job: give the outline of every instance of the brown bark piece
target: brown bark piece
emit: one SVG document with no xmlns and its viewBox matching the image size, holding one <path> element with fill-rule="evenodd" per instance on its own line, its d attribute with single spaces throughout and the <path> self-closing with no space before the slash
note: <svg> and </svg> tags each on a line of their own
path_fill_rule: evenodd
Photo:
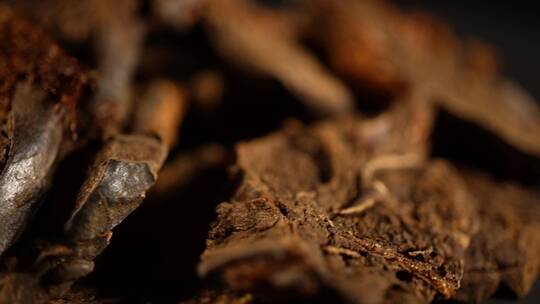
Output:
<svg viewBox="0 0 540 304">
<path fill-rule="evenodd" d="M 444 24 L 438 22 L 429 16 L 417 13 L 404 13 L 386 2 L 376 1 L 322 1 L 315 2 L 315 17 L 312 17 L 314 33 L 328 55 L 330 63 L 337 73 L 354 82 L 357 87 L 367 87 L 380 93 L 386 92 L 395 97 L 405 92 L 417 91 L 424 95 L 426 100 L 434 103 L 463 119 L 480 125 L 522 151 L 540 157 L 540 110 L 532 98 L 517 85 L 497 75 L 497 65 L 494 53 L 490 48 L 477 42 L 464 43 Z"/>
<path fill-rule="evenodd" d="M 146 89 L 140 101 L 136 103 L 136 107 L 135 116 L 131 128 L 136 133 L 158 135 L 169 148 L 174 148 L 177 142 L 179 129 L 188 107 L 187 98 L 187 94 L 184 88 L 171 81 L 165 80 L 156 80 L 149 85 Z"/>
<path fill-rule="evenodd" d="M 86 77 L 74 59 L 68 56 L 41 31 L 15 16 L 6 8 L 0 6 L 0 93 L 0 121 L 1 125 L 0 150 L 0 255 L 11 245 L 21 232 L 29 218 L 37 208 L 41 197 L 48 188 L 56 163 L 66 148 L 72 136 L 68 130 L 73 129 L 75 123 L 73 114 L 80 90 L 86 81 Z"/>
<path fill-rule="evenodd" d="M 107 1 L 100 0 L 96 7 L 104 12 L 104 17 L 94 26 L 101 34 L 97 36 L 95 47 L 98 54 L 98 72 L 100 76 L 99 86 L 93 105 L 98 126 L 102 129 L 106 136 L 123 131 L 133 105 L 133 92 L 132 83 L 140 57 L 145 32 L 144 25 L 136 16 L 139 1 L 133 0 Z"/>
<path fill-rule="evenodd" d="M 111 230 L 142 202 L 146 192 L 156 181 L 158 171 L 166 158 L 167 150 L 160 141 L 147 136 L 133 135 L 118 135 L 109 141 L 97 157 L 94 166 L 91 170 L 86 182 L 82 188 L 72 216 L 66 226 L 66 233 L 73 241 L 85 241 L 100 237 Z"/>
<path fill-rule="evenodd" d="M 463 269 L 464 253 L 474 232 L 473 211 L 465 186 L 455 170 L 443 161 L 425 161 L 421 156 L 413 157 L 426 142 L 413 143 L 405 130 L 413 116 L 397 111 L 384 117 L 367 120 L 356 118 L 319 124 L 309 128 L 294 126 L 261 139 L 241 144 L 237 147 L 238 165 L 244 174 L 243 181 L 230 201 L 218 205 L 218 218 L 212 229 L 198 270 L 202 276 L 217 276 L 233 290 L 265 292 L 269 294 L 291 294 L 295 296 L 311 296 L 329 288 L 348 301 L 379 303 L 400 299 L 415 302 L 429 302 L 438 294 L 448 299 L 458 289 Z"/>
<path fill-rule="evenodd" d="M 472 238 L 470 247 L 467 252 L 465 263 L 465 271 L 461 288 L 456 295 L 456 299 L 466 302 L 481 302 L 493 295 L 502 283 L 518 296 L 526 295 L 534 283 L 540 271 L 540 241 L 538 237 L 540 230 L 540 198 L 537 193 L 514 184 L 506 182 L 498 182 L 481 173 L 464 172 L 470 192 L 479 199 L 477 207 L 480 220 L 480 228 L 478 234 Z"/>
<path fill-rule="evenodd" d="M 140 135 L 117 135 L 109 140 L 97 157 L 86 181 L 80 191 L 75 207 L 68 221 L 65 225 L 63 241 L 49 242 L 41 240 L 37 248 L 38 256 L 30 267 L 17 265 L 22 268 L 0 274 L 0 301 L 14 301 L 18 303 L 44 303 L 51 299 L 55 299 L 65 294 L 74 282 L 93 271 L 95 258 L 108 246 L 112 233 L 112 229 L 125 219 L 143 200 L 147 191 L 156 181 L 158 171 L 165 160 L 167 149 L 160 141 L 154 138 Z M 24 299 L 17 291 L 21 288 L 25 288 Z"/>
<path fill-rule="evenodd" d="M 210 0 L 204 1 L 203 21 L 215 48 L 228 61 L 250 72 L 273 78 L 277 80 L 300 99 L 311 109 L 323 114 L 345 113 L 353 108 L 352 96 L 347 87 L 320 63 L 318 59 L 303 47 L 300 42 L 303 19 L 301 14 L 291 13 L 281 13 L 263 9 L 251 2 L 243 0 L 225 1 L 218 1 Z"/>
</svg>

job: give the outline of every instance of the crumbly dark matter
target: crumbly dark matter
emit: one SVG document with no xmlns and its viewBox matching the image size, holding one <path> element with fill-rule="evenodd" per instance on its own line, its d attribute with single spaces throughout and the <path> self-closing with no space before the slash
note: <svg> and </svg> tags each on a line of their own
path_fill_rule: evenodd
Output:
<svg viewBox="0 0 540 304">
<path fill-rule="evenodd" d="M 292 126 L 264 138 L 239 144 L 237 148 L 238 166 L 243 175 L 241 184 L 231 199 L 217 207 L 218 217 L 211 230 L 199 269 L 201 275 L 217 278 L 230 288 L 237 291 L 255 291 L 270 296 L 310 297 L 330 288 L 345 301 L 359 303 L 429 302 L 435 299 L 451 298 L 466 302 L 484 300 L 493 295 L 502 281 L 518 295 L 526 295 L 538 274 L 539 243 L 534 237 L 540 231 L 537 194 L 510 183 L 493 181 L 479 173 L 462 173 L 444 160 L 416 160 L 408 154 L 388 154 L 376 150 L 392 137 L 383 133 L 372 143 L 364 137 L 373 121 L 357 118 L 330 123 L 322 123 L 309 128 Z"/>
<path fill-rule="evenodd" d="M 449 164 L 441 160 L 423 160 L 420 154 L 415 153 L 414 145 L 392 146 L 391 136 L 403 130 L 399 121 L 400 115 L 396 115 L 379 127 L 377 121 L 354 117 L 330 123 L 322 123 L 312 127 L 291 126 L 282 131 L 254 141 L 239 144 L 237 148 L 238 166 L 244 177 L 233 198 L 217 207 L 218 217 L 210 232 L 207 248 L 198 269 L 203 276 L 216 275 L 234 290 L 257 290 L 310 296 L 325 288 L 331 288 L 344 299 L 354 302 L 383 302 L 401 299 L 429 302 L 439 295 L 446 299 L 452 297 L 459 288 L 464 266 L 464 254 L 475 231 L 475 212 L 470 197 L 458 172 Z M 377 135 L 372 128 L 382 128 Z"/>
</svg>

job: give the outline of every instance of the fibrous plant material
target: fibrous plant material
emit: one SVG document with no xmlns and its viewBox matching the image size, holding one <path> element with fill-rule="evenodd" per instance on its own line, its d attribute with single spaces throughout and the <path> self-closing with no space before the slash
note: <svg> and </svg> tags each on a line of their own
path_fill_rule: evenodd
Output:
<svg viewBox="0 0 540 304">
<path fill-rule="evenodd" d="M 207 248 L 198 269 L 202 275 L 218 277 L 234 290 L 243 291 L 254 290 L 272 295 L 285 296 L 286 294 L 311 296 L 329 287 L 344 299 L 354 302 L 379 302 L 400 300 L 431 301 L 438 295 L 448 299 L 456 293 L 463 271 L 464 253 L 474 232 L 474 210 L 464 184 L 455 169 L 442 161 L 427 161 L 408 153 L 407 139 L 394 147 L 398 132 L 403 130 L 403 118 L 399 112 L 383 123 L 379 121 L 356 118 L 338 122 L 321 124 L 310 128 L 292 127 L 258 140 L 241 144 L 237 149 L 238 165 L 243 174 L 243 181 L 230 201 L 218 206 L 218 218 L 211 230 Z"/>
<path fill-rule="evenodd" d="M 534 238 L 540 230 L 539 199 L 536 194 L 511 184 L 494 182 L 479 174 L 467 173 L 464 181 L 459 172 L 443 161 L 424 161 L 405 156 L 370 153 L 393 138 L 387 134 L 379 134 L 373 144 L 366 140 L 371 121 L 354 120 L 348 123 L 328 123 L 305 129 L 290 128 L 262 139 L 241 144 L 237 150 L 239 168 L 243 174 L 243 181 L 232 198 L 218 207 L 218 218 L 212 228 L 199 270 L 202 275 L 216 278 L 235 291 L 255 291 L 269 297 L 305 297 L 323 293 L 325 289 L 333 289 L 344 300 L 357 303 L 429 302 L 439 297 L 478 302 L 489 298 L 503 281 L 518 295 L 527 294 L 539 272 L 539 242 Z M 373 163 L 382 164 L 373 171 Z"/>
<path fill-rule="evenodd" d="M 479 215 L 479 231 L 471 241 L 471 245 L 467 252 L 465 262 L 465 271 L 461 288 L 455 298 L 465 302 L 481 302 L 492 296 L 502 284 L 514 293 L 520 296 L 524 296 L 528 293 L 540 271 L 540 240 L 538 236 L 540 229 L 540 198 L 537 193 L 512 183 L 495 181 L 484 174 L 472 172 L 464 172 L 468 187 L 473 195 L 478 198 L 476 207 Z"/>
<path fill-rule="evenodd" d="M 10 10 L 0 7 L 0 51 L 0 119 L 2 131 L 0 138 L 0 255 L 8 248 L 22 231 L 32 214 L 37 210 L 42 196 L 48 187 L 57 162 L 70 146 L 74 124 L 74 110 L 81 88 L 86 81 L 86 77 L 74 59 L 68 56 L 40 30 L 13 15 Z"/>
<path fill-rule="evenodd" d="M 317 8 L 311 8 L 315 15 L 312 20 L 315 38 L 328 55 L 330 63 L 337 73 L 352 81 L 357 87 L 368 88 L 380 94 L 395 96 L 412 92 L 423 96 L 426 101 L 434 103 L 461 118 L 475 123 L 495 134 L 503 140 L 524 152 L 539 157 L 540 150 L 540 111 L 531 97 L 518 85 L 498 75 L 498 62 L 494 51 L 488 45 L 475 41 L 463 42 L 445 25 L 427 15 L 419 13 L 405 13 L 387 3 L 378 1 L 322 1 L 307 2 Z"/>
</svg>

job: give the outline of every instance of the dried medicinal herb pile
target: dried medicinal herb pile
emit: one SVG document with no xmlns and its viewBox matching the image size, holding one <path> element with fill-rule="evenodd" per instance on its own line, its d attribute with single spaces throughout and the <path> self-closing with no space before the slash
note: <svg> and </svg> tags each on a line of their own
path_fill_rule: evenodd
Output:
<svg viewBox="0 0 540 304">
<path fill-rule="evenodd" d="M 504 293 L 517 298 L 527 295 L 540 273 L 540 197 L 533 187 L 540 179 L 540 107 L 519 85 L 499 75 L 500 61 L 491 47 L 481 42 L 461 39 L 450 28 L 425 14 L 400 10 L 390 3 L 371 0 L 260 1 L 254 0 L 6 0 L 0 6 L 0 303 L 274 303 L 278 302 L 381 303 L 481 302 Z"/>
</svg>

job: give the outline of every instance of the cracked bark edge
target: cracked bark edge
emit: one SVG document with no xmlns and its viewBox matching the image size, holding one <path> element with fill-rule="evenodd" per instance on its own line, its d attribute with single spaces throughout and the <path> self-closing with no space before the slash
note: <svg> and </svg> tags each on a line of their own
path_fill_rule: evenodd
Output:
<svg viewBox="0 0 540 304">
<path fill-rule="evenodd" d="M 464 185 L 456 171 L 442 161 L 427 162 L 421 158 L 415 164 L 396 167 L 393 161 L 386 170 L 384 165 L 373 173 L 371 179 L 358 178 L 371 160 L 388 154 L 393 155 L 407 151 L 420 153 L 424 141 L 415 142 L 417 132 L 403 132 L 416 115 L 401 109 L 371 120 L 353 118 L 332 122 L 323 122 L 307 128 L 289 126 L 282 131 L 237 146 L 238 165 L 244 174 L 243 181 L 232 198 L 218 207 L 218 218 L 210 232 L 207 246 L 198 269 L 201 276 L 214 277 L 233 290 L 304 297 L 313 295 L 327 287 L 351 302 L 366 300 L 367 293 L 360 292 L 347 281 L 369 281 L 368 277 L 377 278 L 377 302 L 383 302 L 387 296 L 419 301 L 431 301 L 437 293 L 448 299 L 459 286 L 463 268 L 464 252 L 474 231 L 474 211 Z M 388 190 L 387 197 L 363 213 L 343 216 L 339 211 L 372 192 L 375 181 L 386 184 Z M 356 252 L 355 256 L 327 251 L 328 246 L 342 252 Z M 408 279 L 398 279 L 402 272 Z"/>
<path fill-rule="evenodd" d="M 467 252 L 465 263 L 465 271 L 461 288 L 455 297 L 458 301 L 480 303 L 492 296 L 500 286 L 504 285 L 510 289 L 516 296 L 521 297 L 527 294 L 540 273 L 540 241 L 537 236 L 540 232 L 540 198 L 537 193 L 513 183 L 505 181 L 496 181 L 487 175 L 467 170 L 463 170 L 469 189 L 478 199 L 477 209 L 480 217 L 479 232 L 472 238 L 470 247 Z"/>
</svg>

